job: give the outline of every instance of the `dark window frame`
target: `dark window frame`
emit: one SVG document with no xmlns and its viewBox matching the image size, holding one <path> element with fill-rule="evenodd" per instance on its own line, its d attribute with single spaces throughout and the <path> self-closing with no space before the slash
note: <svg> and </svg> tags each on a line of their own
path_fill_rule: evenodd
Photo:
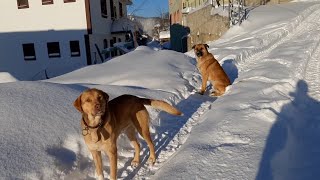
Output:
<svg viewBox="0 0 320 180">
<path fill-rule="evenodd" d="M 74 40 L 69 42 L 71 57 L 79 57 L 81 56 L 80 43 L 78 40 Z"/>
<path fill-rule="evenodd" d="M 17 3 L 18 9 L 22 9 L 29 8 L 29 0 L 23 0 L 17 0 Z M 22 1 L 22 2 L 25 1 L 25 4 L 21 3 L 21 2 Z M 20 3 L 18 2 L 20 1 Z"/>
<path fill-rule="evenodd" d="M 114 39 L 110 39 L 111 55 L 111 57 L 114 57 L 115 55 L 114 48 L 111 47 L 114 47 L 114 43 L 116 43 L 112 40 Z"/>
<path fill-rule="evenodd" d="M 23 52 L 24 56 L 24 60 L 27 61 L 34 61 L 36 60 L 36 56 L 34 43 L 24 43 L 26 44 L 22 44 Z"/>
<path fill-rule="evenodd" d="M 109 40 L 105 39 L 103 40 L 104 48 L 105 49 L 109 48 L 108 47 L 108 41 Z M 110 52 L 106 52 L 108 53 L 105 53 L 105 57 L 104 58 L 106 59 L 110 57 Z"/>
<path fill-rule="evenodd" d="M 119 4 L 119 16 L 122 17 L 124 16 L 123 9 L 123 5 L 120 1 Z"/>
<path fill-rule="evenodd" d="M 107 0 L 100 0 L 100 4 L 101 8 L 100 7 L 101 11 L 101 15 L 103 18 L 107 18 L 108 16 L 108 12 L 107 7 L 108 9 L 107 4 Z"/>
<path fill-rule="evenodd" d="M 118 56 L 118 50 L 116 48 L 114 52 L 115 56 Z M 115 37 L 113 37 L 113 42 L 116 43 L 117 43 L 117 38 Z"/>
<path fill-rule="evenodd" d="M 122 42 L 121 38 L 118 38 L 118 41 L 119 43 Z M 122 55 L 124 54 L 119 50 L 119 54 Z"/>
<path fill-rule="evenodd" d="M 48 42 L 47 45 L 48 57 L 51 58 L 60 58 L 61 56 L 60 43 L 58 42 Z M 55 49 L 56 48 L 58 49 Z"/>
<path fill-rule="evenodd" d="M 112 0 L 110 0 L 110 5 L 111 13 L 110 11 L 111 17 L 111 19 L 114 20 L 116 19 L 116 15 L 115 12 L 116 14 L 114 7 L 114 1 Z"/>
<path fill-rule="evenodd" d="M 76 0 L 64 0 L 64 3 L 69 3 L 76 2 Z"/>
<path fill-rule="evenodd" d="M 42 0 L 42 5 L 49 5 L 54 4 L 53 0 Z"/>
</svg>

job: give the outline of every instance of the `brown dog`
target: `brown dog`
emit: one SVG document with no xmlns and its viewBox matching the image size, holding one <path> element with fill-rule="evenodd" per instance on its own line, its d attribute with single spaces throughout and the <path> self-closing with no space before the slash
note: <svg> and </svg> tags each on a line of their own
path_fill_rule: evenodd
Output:
<svg viewBox="0 0 320 180">
<path fill-rule="evenodd" d="M 141 98 L 131 95 L 122 95 L 108 102 L 109 98 L 108 94 L 98 89 L 90 89 L 85 91 L 75 100 L 74 105 L 75 108 L 82 113 L 82 117 L 81 124 L 83 137 L 92 155 L 95 165 L 98 179 L 104 179 L 102 168 L 101 151 L 105 152 L 109 158 L 110 162 L 110 179 L 116 179 L 117 171 L 117 138 L 121 132 L 125 132 L 134 147 L 135 151 L 134 157 L 131 163 L 133 166 L 137 166 L 140 161 L 140 146 L 136 137 L 136 129 L 147 143 L 150 151 L 149 162 L 154 165 L 156 159 L 154 145 L 151 139 L 149 129 L 149 115 L 144 105 L 150 105 L 155 108 L 162 110 L 174 115 L 181 115 L 180 111 L 164 101 Z"/>
<path fill-rule="evenodd" d="M 202 78 L 202 84 L 201 89 L 199 93 L 203 95 L 206 90 L 207 81 L 209 80 L 214 88 L 214 92 L 211 93 L 212 96 L 220 96 L 224 94 L 227 86 L 231 84 L 229 79 L 227 75 L 222 68 L 219 63 L 214 57 L 211 53 L 209 53 L 207 48 L 209 48 L 210 47 L 206 44 L 197 44 L 192 47 L 194 50 L 195 54 L 197 57 L 197 66 L 201 74 Z"/>
</svg>

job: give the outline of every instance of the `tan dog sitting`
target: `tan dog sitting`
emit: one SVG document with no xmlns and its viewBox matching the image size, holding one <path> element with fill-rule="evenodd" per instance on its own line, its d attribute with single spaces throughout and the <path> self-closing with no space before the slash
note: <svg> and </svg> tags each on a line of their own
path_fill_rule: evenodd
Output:
<svg viewBox="0 0 320 180">
<path fill-rule="evenodd" d="M 195 54 L 197 57 L 197 66 L 201 74 L 202 78 L 202 83 L 201 90 L 198 92 L 203 95 L 206 90 L 207 81 L 209 80 L 214 88 L 214 91 L 210 94 L 213 96 L 220 96 L 224 94 L 226 90 L 226 87 L 230 85 L 231 84 L 229 79 L 227 75 L 222 68 L 219 63 L 214 57 L 211 53 L 208 52 L 209 45 L 205 44 L 197 44 L 192 47 L 194 50 Z"/>
<path fill-rule="evenodd" d="M 110 162 L 110 179 L 116 180 L 117 170 L 117 139 L 121 131 L 125 133 L 134 147 L 135 151 L 134 157 L 131 163 L 133 166 L 137 166 L 140 161 L 140 146 L 136 137 L 136 132 L 137 130 L 147 143 L 150 151 L 149 163 L 154 164 L 156 160 L 154 145 L 151 139 L 149 129 L 149 115 L 144 105 L 150 105 L 155 108 L 163 110 L 174 115 L 181 115 L 180 111 L 164 101 L 141 98 L 130 95 L 122 95 L 108 102 L 109 98 L 108 94 L 98 89 L 90 89 L 83 92 L 74 102 L 74 106 L 78 111 L 82 113 L 81 125 L 83 137 L 92 155 L 96 169 L 96 175 L 99 180 L 104 179 L 102 162 L 101 157 L 101 151 L 105 152 L 109 158 Z"/>
</svg>

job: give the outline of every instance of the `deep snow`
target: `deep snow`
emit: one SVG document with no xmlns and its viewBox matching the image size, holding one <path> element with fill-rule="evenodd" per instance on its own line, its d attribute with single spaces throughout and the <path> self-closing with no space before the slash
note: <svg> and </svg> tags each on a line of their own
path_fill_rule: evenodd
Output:
<svg viewBox="0 0 320 180">
<path fill-rule="evenodd" d="M 320 146 L 318 142 L 320 135 L 320 86 L 320 20 L 320 2 L 297 2 L 278 5 L 261 6 L 254 9 L 247 20 L 240 26 L 233 27 L 219 40 L 210 44 L 210 50 L 220 62 L 233 82 L 227 93 L 219 98 L 198 95 L 194 92 L 200 87 L 200 76 L 195 66 L 194 56 L 192 52 L 184 54 L 166 50 L 156 51 L 146 47 L 138 47 L 135 51 L 102 64 L 89 66 L 47 81 L 25 82 L 17 81 L 8 74 L 0 73 L 0 153 L 0 179 L 93 179 L 94 169 L 91 156 L 88 152 L 81 136 L 80 125 L 80 114 L 72 107 L 72 103 L 83 90 L 89 87 L 99 88 L 107 92 L 112 98 L 127 93 L 150 98 L 164 99 L 179 108 L 185 115 L 181 117 L 174 117 L 148 107 L 151 117 L 153 137 L 156 146 L 158 161 L 152 168 L 146 165 L 148 151 L 146 144 L 142 142 L 142 164 L 136 168 L 130 167 L 130 161 L 133 156 L 133 149 L 125 137 L 121 136 L 118 142 L 119 156 L 118 179 L 125 179 L 267 179 L 320 179 Z M 104 158 L 104 174 L 108 177 L 108 159 Z"/>
</svg>

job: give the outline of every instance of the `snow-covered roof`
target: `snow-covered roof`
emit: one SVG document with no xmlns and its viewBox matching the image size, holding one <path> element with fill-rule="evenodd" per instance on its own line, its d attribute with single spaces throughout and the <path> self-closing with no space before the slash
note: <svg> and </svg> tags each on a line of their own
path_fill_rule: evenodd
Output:
<svg viewBox="0 0 320 180">
<path fill-rule="evenodd" d="M 215 5 L 215 1 L 213 1 L 214 4 L 212 5 L 212 1 L 208 1 L 204 3 L 197 7 L 187 7 L 181 10 L 182 14 L 186 14 L 193 13 L 202 9 L 208 6 L 212 6 L 211 14 L 212 15 L 218 14 L 222 16 L 226 16 L 227 18 L 228 14 L 228 7 L 224 7 Z M 227 6 L 229 5 L 224 5 Z"/>
<path fill-rule="evenodd" d="M 169 39 L 170 37 L 170 31 L 161 31 L 159 34 L 159 38 L 162 39 Z"/>
<path fill-rule="evenodd" d="M 13 82 L 17 81 L 17 79 L 13 77 L 10 73 L 4 72 L 0 72 L 0 83 Z"/>
<path fill-rule="evenodd" d="M 112 33 L 116 33 L 128 31 L 134 31 L 135 29 L 136 23 L 125 17 L 118 19 L 114 21 L 113 21 L 112 25 L 111 30 Z"/>
</svg>

